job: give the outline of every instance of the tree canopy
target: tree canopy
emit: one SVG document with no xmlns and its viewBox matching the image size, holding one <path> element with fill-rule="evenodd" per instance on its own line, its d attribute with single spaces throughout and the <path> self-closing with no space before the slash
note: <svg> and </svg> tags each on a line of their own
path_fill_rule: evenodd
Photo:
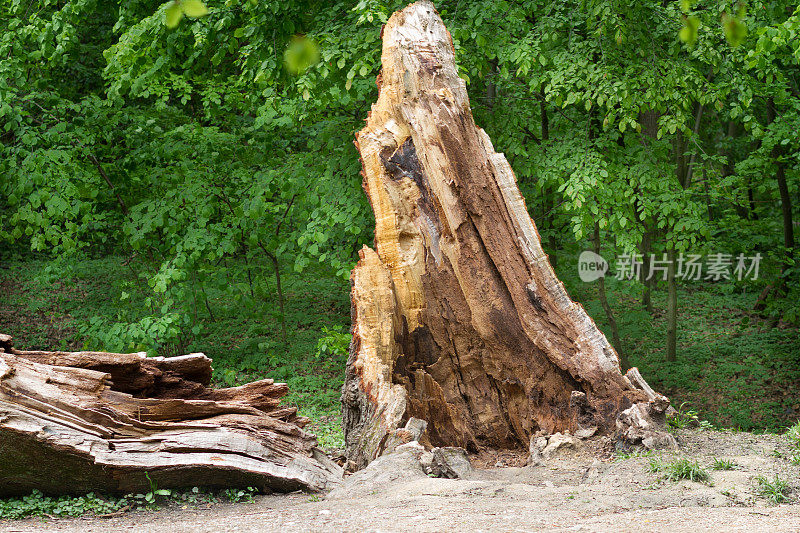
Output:
<svg viewBox="0 0 800 533">
<path fill-rule="evenodd" d="M 143 343 L 151 349 L 196 326 L 189 311 L 205 284 L 215 283 L 243 301 L 265 297 L 264 279 L 276 277 L 282 315 L 281 279 L 317 264 L 346 279 L 360 246 L 371 239 L 372 215 L 361 189 L 360 164 L 352 142 L 377 95 L 381 25 L 403 1 L 362 0 L 357 3 L 330 1 L 179 0 L 163 3 L 140 0 L 7 0 L 0 5 L 0 242 L 7 246 L 55 255 L 123 253 L 152 291 L 148 313 L 119 319 L 114 330 L 121 349 Z M 618 254 L 762 254 L 766 314 L 790 322 L 800 320 L 794 231 L 798 197 L 800 106 L 800 10 L 790 1 L 617 1 L 449 0 L 435 3 L 451 32 L 461 75 L 466 80 L 477 122 L 509 158 L 550 256 L 593 238 Z M 222 264 L 233 273 L 225 282 L 210 274 Z M 745 283 L 735 280 L 732 290 L 745 290 Z M 631 281 L 647 291 L 650 281 Z"/>
</svg>

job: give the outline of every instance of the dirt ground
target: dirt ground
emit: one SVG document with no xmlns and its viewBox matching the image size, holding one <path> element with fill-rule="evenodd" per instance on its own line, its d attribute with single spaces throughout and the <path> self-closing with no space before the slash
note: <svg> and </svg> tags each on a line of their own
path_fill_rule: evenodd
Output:
<svg viewBox="0 0 800 533">
<path fill-rule="evenodd" d="M 660 457 L 666 462 L 676 457 L 664 454 L 642 457 L 597 459 L 598 442 L 570 456 L 551 459 L 543 465 L 531 467 L 495 467 L 477 470 L 468 480 L 432 479 L 414 472 L 387 472 L 363 482 L 346 484 L 333 498 L 300 493 L 260 496 L 250 503 L 224 504 L 187 508 L 172 505 L 156 511 L 140 510 L 114 518 L 89 518 L 52 520 L 32 519 L 14 522 L 0 521 L 1 532 L 54 531 L 72 532 L 141 531 L 197 532 L 270 531 L 404 531 L 427 532 L 490 531 L 695 532 L 699 531 L 800 532 L 800 467 L 790 462 L 788 442 L 781 436 L 692 430 L 678 433 L 681 450 L 677 455 L 696 459 L 712 474 L 713 486 L 689 481 L 667 482 L 648 469 L 651 458 Z M 774 506 L 757 495 L 755 478 L 762 475 L 773 479 L 776 474 L 791 483 L 793 503 Z M 714 458 L 730 459 L 736 464 L 735 470 L 715 471 L 710 468 Z"/>
</svg>

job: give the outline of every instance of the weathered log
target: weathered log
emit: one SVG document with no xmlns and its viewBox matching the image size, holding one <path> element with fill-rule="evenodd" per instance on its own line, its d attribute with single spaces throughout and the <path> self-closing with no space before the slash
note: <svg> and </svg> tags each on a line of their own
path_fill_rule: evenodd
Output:
<svg viewBox="0 0 800 533">
<path fill-rule="evenodd" d="M 617 354 L 582 306 L 572 301 L 555 275 L 505 156 L 495 152 L 486 133 L 474 124 L 464 81 L 458 76 L 451 37 L 430 1 L 422 0 L 394 14 L 383 28 L 382 70 L 378 78 L 379 96 L 356 140 L 363 167 L 363 185 L 375 215 L 375 251 L 365 247 L 351 276 L 353 335 L 342 398 L 347 457 L 361 467 L 382 453 L 385 443 L 412 416 L 426 421 L 431 445 L 458 446 L 473 451 L 486 447 L 527 449 L 531 435 L 541 430 L 551 433 L 596 426 L 605 434 L 615 430 L 617 414 L 640 402 L 649 402 L 648 393 L 621 374 Z"/>
<path fill-rule="evenodd" d="M 217 390 L 208 388 L 211 374 L 211 360 L 201 353 L 171 358 L 147 358 L 144 353 L 116 354 L 97 352 L 51 352 L 14 350 L 9 335 L 0 336 L 0 496 L 22 494 L 34 489 L 52 493 L 71 493 L 91 491 L 128 492 L 149 490 L 151 480 L 161 488 L 254 486 L 264 490 L 287 491 L 300 489 L 323 490 L 339 482 L 343 472 L 316 447 L 316 437 L 302 429 L 308 420 L 297 415 L 295 408 L 279 406 L 280 398 L 288 392 L 287 386 L 267 379 L 237 387 Z"/>
</svg>

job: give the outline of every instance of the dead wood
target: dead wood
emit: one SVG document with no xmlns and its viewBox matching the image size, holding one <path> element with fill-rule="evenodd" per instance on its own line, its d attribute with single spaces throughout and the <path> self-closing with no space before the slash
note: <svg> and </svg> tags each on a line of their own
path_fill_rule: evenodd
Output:
<svg viewBox="0 0 800 533">
<path fill-rule="evenodd" d="M 34 489 L 52 493 L 73 493 L 97 490 L 113 492 L 147 491 L 151 487 L 146 474 L 161 488 L 202 486 L 215 487 L 254 486 L 266 491 L 323 490 L 337 483 L 342 471 L 317 448 L 315 436 L 301 429 L 309 420 L 298 416 L 295 408 L 280 406 L 280 399 L 288 392 L 288 386 L 267 379 L 228 389 L 210 389 L 211 360 L 201 353 L 169 358 L 148 358 L 144 353 L 64 352 L 24 351 L 14 349 L 10 336 L 0 334 L 0 496 L 22 494 Z"/>
<path fill-rule="evenodd" d="M 430 1 L 422 0 L 394 14 L 383 28 L 382 70 L 378 78 L 379 96 L 356 140 L 363 167 L 363 184 L 375 215 L 375 250 L 365 247 L 351 276 L 353 335 L 342 398 L 348 459 L 362 467 L 379 455 L 411 416 L 427 421 L 427 437 L 434 446 L 459 446 L 474 452 L 485 447 L 527 449 L 531 436 L 540 430 L 550 433 L 596 427 L 603 433 L 615 432 L 617 415 L 635 404 L 651 400 L 643 379 L 634 383 L 621 373 L 617 354 L 582 306 L 572 301 L 553 271 L 507 160 L 495 151 L 487 134 L 474 123 L 464 81 L 458 76 L 451 37 Z"/>
</svg>

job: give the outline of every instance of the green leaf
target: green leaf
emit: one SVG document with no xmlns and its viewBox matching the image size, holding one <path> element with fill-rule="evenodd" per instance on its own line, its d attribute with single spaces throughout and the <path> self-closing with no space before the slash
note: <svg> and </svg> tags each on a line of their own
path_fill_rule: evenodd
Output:
<svg viewBox="0 0 800 533">
<path fill-rule="evenodd" d="M 722 21 L 723 31 L 727 40 L 732 47 L 737 47 L 743 42 L 748 32 L 747 27 L 739 18 L 723 12 Z"/>
<path fill-rule="evenodd" d="M 174 0 L 165 10 L 165 25 L 170 29 L 174 29 L 179 23 L 183 15 L 180 5 Z"/>
<path fill-rule="evenodd" d="M 295 75 L 301 74 L 311 66 L 315 64 L 319 61 L 319 48 L 315 42 L 308 38 L 303 36 L 295 36 L 284 54 L 284 62 L 286 67 L 289 72 Z"/>
<path fill-rule="evenodd" d="M 200 0 L 181 0 L 180 4 L 184 14 L 188 16 L 193 18 L 197 18 L 205 16 L 209 13 L 208 9 L 204 3 Z"/>
<path fill-rule="evenodd" d="M 690 17 L 686 17 L 684 21 L 684 25 L 679 33 L 679 38 L 690 46 L 692 46 L 696 43 L 698 36 L 698 31 L 700 20 L 696 17 L 692 16 Z"/>
</svg>

